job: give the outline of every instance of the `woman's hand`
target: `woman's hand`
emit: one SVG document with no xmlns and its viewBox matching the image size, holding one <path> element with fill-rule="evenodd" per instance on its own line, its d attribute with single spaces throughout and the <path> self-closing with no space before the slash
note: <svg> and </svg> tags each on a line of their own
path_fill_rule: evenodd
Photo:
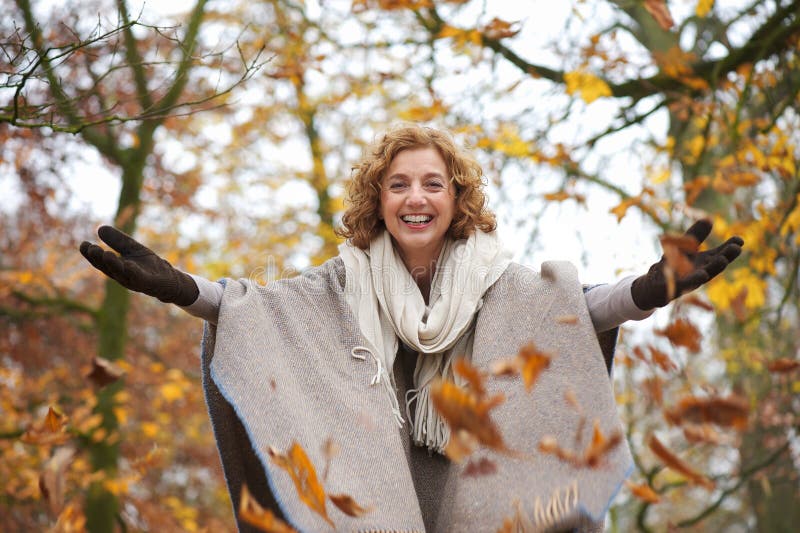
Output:
<svg viewBox="0 0 800 533">
<path fill-rule="evenodd" d="M 93 266 L 128 289 L 155 297 L 166 303 L 174 303 L 181 306 L 186 306 L 195 302 L 199 294 L 198 286 L 190 276 L 176 269 L 168 262 L 157 255 L 151 250 L 124 233 L 110 226 L 101 226 L 98 230 L 99 237 L 120 255 L 104 250 L 95 244 L 85 241 L 80 245 L 80 252 Z"/>
<path fill-rule="evenodd" d="M 674 275 L 674 290 L 671 296 L 668 290 L 668 284 L 664 271 L 666 261 L 663 255 L 659 262 L 651 266 L 648 273 L 634 280 L 631 286 L 631 293 L 635 304 L 642 310 L 648 310 L 666 305 L 673 299 L 697 288 L 707 282 L 720 273 L 735 259 L 740 255 L 744 241 L 739 237 L 735 235 L 716 248 L 702 252 L 692 253 L 682 252 L 693 266 L 693 270 L 682 276 Z M 684 235 L 695 239 L 698 244 L 702 243 L 710 233 L 713 224 L 708 220 L 700 220 L 690 227 Z"/>
</svg>

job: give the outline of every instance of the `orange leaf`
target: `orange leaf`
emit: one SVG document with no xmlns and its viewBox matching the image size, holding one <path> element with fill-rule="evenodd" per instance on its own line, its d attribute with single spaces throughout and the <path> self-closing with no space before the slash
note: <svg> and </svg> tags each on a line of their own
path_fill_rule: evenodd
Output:
<svg viewBox="0 0 800 533">
<path fill-rule="evenodd" d="M 551 356 L 544 352 L 539 351 L 533 343 L 528 343 L 520 349 L 518 356 L 521 362 L 521 373 L 527 391 L 531 390 L 542 371 L 549 367 Z"/>
<path fill-rule="evenodd" d="M 698 329 L 688 320 L 680 318 L 671 323 L 663 330 L 655 330 L 655 334 L 666 337 L 674 346 L 682 346 L 687 348 L 690 352 L 695 353 L 699 352 L 701 348 L 701 342 L 702 336 Z"/>
<path fill-rule="evenodd" d="M 669 356 L 669 355 L 662 351 L 651 345 L 648 346 L 651 356 L 651 361 L 655 364 L 665 372 L 669 372 L 677 370 L 677 366 Z"/>
<path fill-rule="evenodd" d="M 318 479 L 316 472 L 305 451 L 297 442 L 293 442 L 287 455 L 283 455 L 274 448 L 270 447 L 268 453 L 275 464 L 287 471 L 293 480 L 298 495 L 303 503 L 323 518 L 333 527 L 333 523 L 328 516 L 326 508 L 325 492 Z"/>
<path fill-rule="evenodd" d="M 669 30 L 674 25 L 674 21 L 666 5 L 666 0 L 645 0 L 644 5 L 645 9 L 650 13 L 663 30 Z"/>
<path fill-rule="evenodd" d="M 475 367 L 470 364 L 463 358 L 458 358 L 453 365 L 453 370 L 455 374 L 460 376 L 467 381 L 471 390 L 480 397 L 485 394 L 484 378 L 481 372 Z"/>
<path fill-rule="evenodd" d="M 709 490 L 713 490 L 715 483 L 695 470 L 676 455 L 669 450 L 659 441 L 655 435 L 651 435 L 648 442 L 648 446 L 655 455 L 664 462 L 666 466 L 685 476 L 691 482 L 702 486 Z"/>
<path fill-rule="evenodd" d="M 681 297 L 679 301 L 682 304 L 690 305 L 710 312 L 714 311 L 713 305 L 700 298 L 696 293 L 690 293 Z"/>
<path fill-rule="evenodd" d="M 767 363 L 767 368 L 770 372 L 783 373 L 788 373 L 800 368 L 800 361 L 786 358 L 780 358 Z"/>
<path fill-rule="evenodd" d="M 66 432 L 67 416 L 54 410 L 53 407 L 49 407 L 48 412 L 43 420 L 33 423 L 20 438 L 22 442 L 29 444 L 46 445 L 57 445 L 62 444 L 70 439 L 70 435 Z"/>
<path fill-rule="evenodd" d="M 271 511 L 260 506 L 250 493 L 245 484 L 242 484 L 239 509 L 239 517 L 245 522 L 267 533 L 296 533 L 296 530 L 275 516 Z"/>
<path fill-rule="evenodd" d="M 62 447 L 57 449 L 53 455 L 47 462 L 39 478 L 39 487 L 44 498 L 48 503 L 51 512 L 53 516 L 58 516 L 64 504 L 64 500 L 66 485 L 64 475 L 67 468 L 71 462 L 76 450 L 70 447 Z"/>
<path fill-rule="evenodd" d="M 492 361 L 490 368 L 490 371 L 493 376 L 506 376 L 517 375 L 520 371 L 520 360 L 516 357 L 512 357 L 510 358 L 505 358 Z"/>
<path fill-rule="evenodd" d="M 578 317 L 575 315 L 563 315 L 556 318 L 556 322 L 560 324 L 565 324 L 574 325 L 578 323 Z"/>
<path fill-rule="evenodd" d="M 738 396 L 701 398 L 690 396 L 681 399 L 677 406 L 664 413 L 667 420 L 674 424 L 680 424 L 684 422 L 695 423 L 711 423 L 725 427 L 731 427 L 740 431 L 746 429 L 748 423 L 749 405 L 746 399 Z"/>
<path fill-rule="evenodd" d="M 696 425 L 691 423 L 683 428 L 683 433 L 688 442 L 695 443 L 705 443 L 717 445 L 726 444 L 730 444 L 731 440 L 718 433 L 711 425 L 707 424 Z"/>
<path fill-rule="evenodd" d="M 362 516 L 372 511 L 372 508 L 362 508 L 351 496 L 344 494 L 328 495 L 332 503 L 340 510 L 349 516 L 356 517 Z"/>
<path fill-rule="evenodd" d="M 599 426 L 599 422 L 595 419 L 593 429 L 593 435 L 592 440 L 585 451 L 583 457 L 583 461 L 586 466 L 593 467 L 597 466 L 604 456 L 621 443 L 622 439 L 622 434 L 617 430 L 608 437 L 602 434 Z"/>
<path fill-rule="evenodd" d="M 451 460 L 458 461 L 471 451 L 465 436 L 460 434 L 461 430 L 472 437 L 480 444 L 499 451 L 508 451 L 497 427 L 490 417 L 489 412 L 506 400 L 502 393 L 491 397 L 486 397 L 480 373 L 465 360 L 459 359 L 453 368 L 473 386 L 467 389 L 461 388 L 452 382 L 439 380 L 431 386 L 430 397 L 435 408 L 447 423 L 451 431 L 450 448 L 452 453 Z"/>
<path fill-rule="evenodd" d="M 632 494 L 640 500 L 650 503 L 657 503 L 660 501 L 660 497 L 648 484 L 635 484 L 627 479 L 625 482 L 626 486 L 630 489 Z"/>
</svg>

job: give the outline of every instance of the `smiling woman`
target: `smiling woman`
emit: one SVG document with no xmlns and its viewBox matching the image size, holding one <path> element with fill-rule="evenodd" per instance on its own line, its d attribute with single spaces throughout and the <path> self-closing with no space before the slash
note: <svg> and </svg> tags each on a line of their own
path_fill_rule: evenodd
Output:
<svg viewBox="0 0 800 533">
<path fill-rule="evenodd" d="M 319 530 L 324 520 L 343 530 L 452 531 L 492 531 L 501 526 L 517 500 L 516 513 L 532 517 L 537 528 L 601 530 L 605 510 L 632 466 L 616 411 L 609 375 L 617 325 L 649 316 L 653 309 L 717 276 L 742 250 L 738 236 L 712 250 L 697 251 L 712 227 L 704 220 L 690 227 L 677 254 L 683 267 L 677 272 L 662 258 L 646 275 L 587 290 L 579 284 L 574 266 L 564 262 L 543 263 L 541 273 L 514 263 L 496 235 L 494 215 L 486 209 L 481 167 L 444 132 L 411 124 L 386 132 L 354 168 L 340 235 L 346 238 L 336 257 L 296 278 L 261 285 L 246 279 L 216 283 L 180 272 L 147 248 L 114 228 L 102 226 L 98 235 L 120 255 L 84 241 L 80 249 L 90 263 L 126 287 L 178 305 L 207 321 L 202 361 L 206 396 L 231 496 L 237 510 L 245 485 L 259 503 L 303 530 Z M 304 463 L 327 464 L 331 438 L 340 451 L 334 468 L 326 469 L 326 488 L 372 507 L 372 512 L 327 516 L 324 497 L 313 506 L 296 492 L 297 471 L 286 476 L 287 459 L 276 450 L 308 450 Z M 536 364 L 535 388 L 528 371 L 526 394 L 512 381 L 484 383 L 480 376 L 515 352 Z M 479 482 L 469 475 L 469 464 L 448 461 L 455 446 L 469 450 L 478 441 L 500 454 Z M 449 384 L 458 420 L 454 420 L 435 407 L 442 384 Z M 584 454 L 576 454 L 559 446 L 563 442 L 591 443 Z M 576 407 L 595 429 L 576 421 Z"/>
</svg>

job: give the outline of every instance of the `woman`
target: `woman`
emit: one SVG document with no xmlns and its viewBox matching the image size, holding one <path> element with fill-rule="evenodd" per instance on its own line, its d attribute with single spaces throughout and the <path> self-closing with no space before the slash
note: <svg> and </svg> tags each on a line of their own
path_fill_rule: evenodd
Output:
<svg viewBox="0 0 800 533">
<path fill-rule="evenodd" d="M 356 167 L 348 188 L 348 206 L 340 233 L 347 240 L 337 257 L 295 278 L 260 286 L 247 280 L 216 283 L 178 271 L 147 248 L 111 227 L 100 227 L 99 234 L 119 255 L 84 241 L 80 251 L 96 267 L 125 286 L 181 306 L 207 321 L 203 352 L 204 388 L 234 508 L 244 482 L 259 501 L 304 530 L 322 530 L 324 522 L 298 499 L 292 481 L 268 456 L 269 447 L 285 451 L 294 440 L 302 445 L 316 465 L 324 464 L 321 447 L 330 438 L 341 448 L 325 482 L 327 492 L 348 494 L 373 511 L 359 518 L 330 513 L 338 528 L 349 530 L 446 531 L 494 531 L 516 510 L 540 528 L 601 528 L 605 509 L 632 465 L 624 444 L 609 452 L 601 469 L 579 468 L 535 451 L 544 435 L 570 443 L 580 421 L 563 398 L 570 389 L 586 413 L 607 434 L 620 428 L 606 366 L 598 342 L 598 333 L 611 331 L 625 321 L 642 319 L 669 301 L 662 258 L 646 275 L 584 291 L 571 264 L 544 263 L 541 274 L 511 262 L 495 234 L 495 216 L 486 209 L 481 167 L 443 131 L 407 125 L 387 132 Z M 521 454 L 496 457 L 497 473 L 479 478 L 462 476 L 464 465 L 451 463 L 439 454 L 449 440 L 448 428 L 431 405 L 429 390 L 435 379 L 453 379 L 453 360 L 463 356 L 484 370 L 495 359 L 510 356 L 531 341 L 555 357 L 530 394 L 511 381 L 490 380 L 490 393 L 503 392 L 508 400 L 492 412 L 508 447 Z M 674 281 L 676 295 L 692 290 L 718 274 L 741 252 L 742 241 L 737 236 L 711 251 L 687 254 L 694 271 Z M 687 233 L 701 243 L 710 232 L 710 222 L 700 220 Z"/>
</svg>

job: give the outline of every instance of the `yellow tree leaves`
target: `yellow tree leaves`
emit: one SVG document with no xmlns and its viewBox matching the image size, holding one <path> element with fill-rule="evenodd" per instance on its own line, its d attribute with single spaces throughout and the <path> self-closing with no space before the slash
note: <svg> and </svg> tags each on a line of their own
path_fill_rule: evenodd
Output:
<svg viewBox="0 0 800 533">
<path fill-rule="evenodd" d="M 714 5 L 714 0 L 698 0 L 697 5 L 695 11 L 696 16 L 703 18 L 707 16 L 711 11 Z"/>
<path fill-rule="evenodd" d="M 593 74 L 583 70 L 576 70 L 564 74 L 564 80 L 567 93 L 571 95 L 579 93 L 582 99 L 588 104 L 593 102 L 600 97 L 609 97 L 613 94 L 610 87 L 604 80 Z"/>
</svg>

